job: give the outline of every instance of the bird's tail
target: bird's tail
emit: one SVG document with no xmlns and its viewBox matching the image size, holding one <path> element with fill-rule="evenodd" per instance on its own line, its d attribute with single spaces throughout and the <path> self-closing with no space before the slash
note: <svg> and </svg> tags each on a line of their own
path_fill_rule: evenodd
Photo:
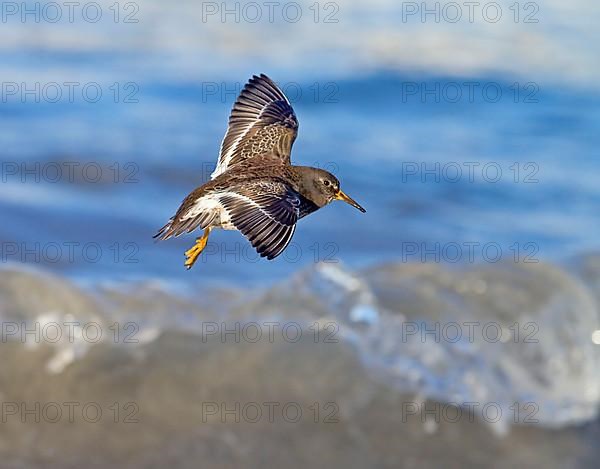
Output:
<svg viewBox="0 0 600 469">
<path fill-rule="evenodd" d="M 173 232 L 172 226 L 174 219 L 175 218 L 171 218 L 164 226 L 159 229 L 157 233 L 153 236 L 153 240 L 154 238 L 157 243 L 159 241 L 168 239 L 174 235 Z"/>
<path fill-rule="evenodd" d="M 184 218 L 177 216 L 173 217 L 152 237 L 158 241 L 165 240 L 173 237 L 177 237 L 185 233 L 190 233 L 199 227 L 204 229 L 212 225 L 215 217 L 215 214 L 211 212 L 205 212 L 196 216 Z"/>
</svg>

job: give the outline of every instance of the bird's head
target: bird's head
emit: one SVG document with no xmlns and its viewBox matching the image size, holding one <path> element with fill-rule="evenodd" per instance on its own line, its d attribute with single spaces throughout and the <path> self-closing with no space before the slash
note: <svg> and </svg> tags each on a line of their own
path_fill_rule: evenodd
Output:
<svg viewBox="0 0 600 469">
<path fill-rule="evenodd" d="M 340 188 L 340 182 L 334 175 L 325 170 L 314 168 L 306 168 L 310 170 L 305 173 L 304 181 L 304 185 L 308 190 L 310 199 L 321 207 L 335 200 L 341 200 L 351 205 L 365 214 L 366 210 L 354 200 L 343 192 Z"/>
</svg>

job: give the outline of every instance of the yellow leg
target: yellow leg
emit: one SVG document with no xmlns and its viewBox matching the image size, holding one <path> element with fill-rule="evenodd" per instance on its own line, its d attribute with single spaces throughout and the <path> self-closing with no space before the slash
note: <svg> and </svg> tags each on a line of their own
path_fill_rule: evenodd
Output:
<svg viewBox="0 0 600 469">
<path fill-rule="evenodd" d="M 207 228 L 204 232 L 203 236 L 196 239 L 196 244 L 189 249 L 185 254 L 186 259 L 184 265 L 189 271 L 196 261 L 198 257 L 202 252 L 206 246 L 209 234 L 211 229 Z"/>
</svg>

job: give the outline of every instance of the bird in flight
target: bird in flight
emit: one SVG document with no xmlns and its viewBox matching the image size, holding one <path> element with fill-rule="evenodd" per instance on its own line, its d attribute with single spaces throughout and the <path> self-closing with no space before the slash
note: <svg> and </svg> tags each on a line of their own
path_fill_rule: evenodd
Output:
<svg viewBox="0 0 600 469">
<path fill-rule="evenodd" d="M 261 256 L 271 260 L 281 254 L 291 241 L 298 220 L 335 200 L 342 200 L 364 213 L 365 209 L 341 190 L 339 180 L 327 171 L 312 167 L 292 165 L 290 160 L 291 150 L 297 135 L 298 121 L 288 99 L 273 81 L 262 73 L 250 79 L 235 102 L 229 120 L 229 125 L 221 146 L 217 167 L 211 175 L 211 180 L 193 191 L 185 198 L 176 213 L 158 232 L 153 238 L 164 240 L 202 228 L 203 234 L 185 254 L 184 266 L 189 270 L 205 248 L 212 228 L 238 230 L 246 237 Z"/>
</svg>

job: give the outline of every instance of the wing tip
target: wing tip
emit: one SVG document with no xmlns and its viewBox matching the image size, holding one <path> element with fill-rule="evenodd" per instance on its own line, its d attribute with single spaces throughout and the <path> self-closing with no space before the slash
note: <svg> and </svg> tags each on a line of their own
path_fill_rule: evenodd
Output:
<svg viewBox="0 0 600 469">
<path fill-rule="evenodd" d="M 252 92 L 252 90 L 256 90 L 261 91 L 261 86 L 263 93 L 267 92 L 272 94 L 272 96 L 267 96 L 272 100 L 276 99 L 283 100 L 290 105 L 288 98 L 278 85 L 270 77 L 263 73 L 258 75 L 254 74 L 249 80 L 240 94 L 240 97 L 244 95 L 244 92 Z"/>
<path fill-rule="evenodd" d="M 267 75 L 263 73 L 258 74 L 260 75 L 253 74 L 249 82 L 252 81 L 260 81 L 264 80 L 274 83 L 272 79 Z"/>
</svg>

